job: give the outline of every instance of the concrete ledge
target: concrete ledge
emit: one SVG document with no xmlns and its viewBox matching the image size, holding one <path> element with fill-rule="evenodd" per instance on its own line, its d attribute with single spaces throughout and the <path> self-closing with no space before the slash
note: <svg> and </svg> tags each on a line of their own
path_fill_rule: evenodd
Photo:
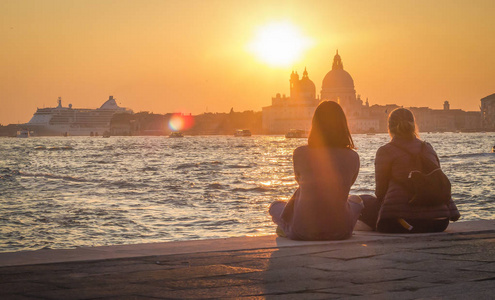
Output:
<svg viewBox="0 0 495 300">
<path fill-rule="evenodd" d="M 51 299 L 55 300 L 84 299 L 306 299 L 492 299 L 495 292 L 495 220 L 487 221 L 463 222 L 452 224 L 446 232 L 433 234 L 388 235 L 367 231 L 357 231 L 350 240 L 338 241 L 312 242 L 292 241 L 274 236 L 246 237 L 163 243 L 83 248 L 68 250 L 42 250 L 0 254 L 0 299 Z"/>
<path fill-rule="evenodd" d="M 295 241 L 278 237 L 274 235 L 254 237 L 241 237 L 231 238 L 187 241 L 141 244 L 105 246 L 95 247 L 84 247 L 73 249 L 65 249 L 10 252 L 0 253 L 0 267 L 70 262 L 76 262 L 152 256 L 157 256 L 225 251 L 233 251 L 276 248 L 295 247 L 314 245 L 341 244 L 364 244 L 372 241 L 401 239 L 405 239 L 412 236 L 407 234 L 384 234 L 368 231 L 355 231 L 352 238 L 341 241 Z M 414 234 L 414 237 L 469 233 L 491 231 L 495 231 L 495 220 L 483 220 L 479 221 L 472 221 L 451 223 L 444 233 Z"/>
</svg>

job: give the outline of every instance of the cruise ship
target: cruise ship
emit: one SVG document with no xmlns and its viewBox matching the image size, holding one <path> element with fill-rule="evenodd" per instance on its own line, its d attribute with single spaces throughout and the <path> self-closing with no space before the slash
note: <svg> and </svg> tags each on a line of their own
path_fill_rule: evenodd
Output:
<svg viewBox="0 0 495 300">
<path fill-rule="evenodd" d="M 38 136 L 58 136 L 62 135 L 67 136 L 98 136 L 110 131 L 110 124 L 112 117 L 115 113 L 132 113 L 132 110 L 118 106 L 112 95 L 100 108 L 94 109 L 74 109 L 70 103 L 67 107 L 62 106 L 62 100 L 60 96 L 58 99 L 58 106 L 50 108 L 38 108 L 29 122 L 25 125 Z"/>
</svg>

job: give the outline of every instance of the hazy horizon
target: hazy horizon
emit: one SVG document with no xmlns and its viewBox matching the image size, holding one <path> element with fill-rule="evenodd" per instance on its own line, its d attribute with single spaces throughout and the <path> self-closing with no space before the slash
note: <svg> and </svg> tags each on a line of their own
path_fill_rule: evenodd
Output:
<svg viewBox="0 0 495 300">
<path fill-rule="evenodd" d="M 357 94 L 372 104 L 396 104 L 406 106 L 426 106 L 439 110 L 445 100 L 449 101 L 452 109 L 479 111 L 480 99 L 495 92 L 495 20 L 492 16 L 495 6 L 494 1 L 378 1 L 374 2 L 354 1 L 242 1 L 213 0 L 209 1 L 116 1 L 112 0 L 94 1 L 0 1 L 0 35 L 2 41 L 0 87 L 0 124 L 27 123 L 38 107 L 56 107 L 59 95 L 65 107 L 72 103 L 74 108 L 98 108 L 113 94 L 119 104 L 137 111 L 146 111 L 163 114 L 177 112 L 197 114 L 205 112 L 228 112 L 232 106 L 235 111 L 253 110 L 260 111 L 261 107 L 271 105 L 271 98 L 278 93 L 289 95 L 289 76 L 293 69 L 301 75 L 306 67 L 319 95 L 323 78 L 330 69 L 336 49 L 342 57 L 344 68 L 353 77 Z M 268 41 L 260 37 L 268 35 Z"/>
</svg>

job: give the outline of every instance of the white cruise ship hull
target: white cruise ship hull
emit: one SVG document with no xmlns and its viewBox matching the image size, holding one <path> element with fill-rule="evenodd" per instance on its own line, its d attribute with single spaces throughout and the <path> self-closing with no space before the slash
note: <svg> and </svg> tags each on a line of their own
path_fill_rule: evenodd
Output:
<svg viewBox="0 0 495 300">
<path fill-rule="evenodd" d="M 34 131 L 34 135 L 41 136 L 101 136 L 110 131 L 111 120 L 114 114 L 120 112 L 132 113 L 132 111 L 118 106 L 112 96 L 99 108 L 95 109 L 73 109 L 71 104 L 67 107 L 63 107 L 60 98 L 58 100 L 58 106 L 54 108 L 46 108 L 38 109 L 26 126 L 29 130 Z"/>
</svg>

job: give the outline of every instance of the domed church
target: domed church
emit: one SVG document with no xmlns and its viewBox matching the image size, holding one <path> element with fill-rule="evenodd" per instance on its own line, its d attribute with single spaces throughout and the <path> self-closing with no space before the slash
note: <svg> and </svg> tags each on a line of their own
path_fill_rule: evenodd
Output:
<svg viewBox="0 0 495 300">
<path fill-rule="evenodd" d="M 342 107 L 346 114 L 351 133 L 364 133 L 387 132 L 387 119 L 390 112 L 399 106 L 395 104 L 380 105 L 376 104 L 370 106 L 367 99 L 364 106 L 359 96 L 356 97 L 356 92 L 353 79 L 349 73 L 345 71 L 341 57 L 337 51 L 333 59 L 332 68 L 323 78 L 320 97 L 316 95 L 315 83 L 310 79 L 306 67 L 301 79 L 297 72 L 293 71 L 290 76 L 290 96 L 278 94 L 272 98 L 272 106 L 262 107 L 262 126 L 265 134 L 286 134 L 290 129 L 303 130 L 308 134 L 311 127 L 311 121 L 315 110 L 320 101 L 326 100 L 338 102 Z M 438 110 L 425 107 L 412 107 L 408 108 L 415 114 L 420 131 L 474 131 L 483 128 L 492 130 L 495 125 L 495 99 L 494 94 L 482 99 L 481 111 L 466 112 L 459 109 L 450 109 L 449 101 L 445 101 L 444 109 Z"/>
<path fill-rule="evenodd" d="M 355 115 L 359 115 L 359 111 L 364 103 L 361 100 L 356 98 L 356 92 L 354 86 L 354 82 L 350 74 L 344 70 L 342 61 L 337 49 L 337 52 L 333 59 L 332 70 L 327 73 L 322 82 L 321 100 L 328 100 L 338 102 L 343 108 L 346 114 L 353 113 L 358 113 Z"/>
<path fill-rule="evenodd" d="M 278 94 L 272 98 L 272 105 L 262 108 L 262 118 L 264 132 L 268 134 L 284 134 L 293 129 L 303 130 L 309 132 L 311 125 L 311 120 L 315 110 L 320 101 L 325 100 L 335 101 L 341 104 L 348 117 L 359 117 L 361 114 L 363 103 L 359 98 L 356 98 L 356 92 L 354 86 L 354 82 L 350 74 L 344 70 L 342 60 L 337 50 L 332 66 L 332 70 L 327 73 L 322 82 L 321 99 L 316 94 L 316 88 L 314 83 L 309 77 L 306 67 L 300 79 L 297 72 L 293 71 L 290 76 L 290 97 Z"/>
<path fill-rule="evenodd" d="M 302 79 L 299 79 L 299 75 L 293 71 L 290 78 L 290 98 L 293 99 L 299 103 L 303 103 L 312 104 L 316 98 L 316 89 L 315 85 L 311 79 L 310 81 L 306 67 L 303 73 Z"/>
</svg>

